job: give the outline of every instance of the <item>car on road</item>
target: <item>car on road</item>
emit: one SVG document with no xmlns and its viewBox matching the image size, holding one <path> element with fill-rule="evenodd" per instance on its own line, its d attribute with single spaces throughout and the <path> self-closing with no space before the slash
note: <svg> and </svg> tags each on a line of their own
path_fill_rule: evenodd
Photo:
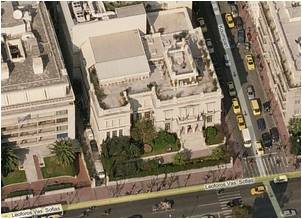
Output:
<svg viewBox="0 0 302 219">
<path fill-rule="evenodd" d="M 245 42 L 245 30 L 243 29 L 238 29 L 237 33 L 238 43 L 239 44 L 244 44 Z"/>
<path fill-rule="evenodd" d="M 239 130 L 245 129 L 246 127 L 246 126 L 243 115 L 241 114 L 237 115 L 236 117 Z"/>
<path fill-rule="evenodd" d="M 241 114 L 241 111 L 238 99 L 237 98 L 233 98 L 232 101 L 232 107 L 235 114 Z"/>
<path fill-rule="evenodd" d="M 206 39 L 206 44 L 210 54 L 213 54 L 214 53 L 214 49 L 211 39 Z"/>
<path fill-rule="evenodd" d="M 253 58 L 251 54 L 249 54 L 245 56 L 247 67 L 249 71 L 251 71 L 255 70 L 255 66 Z"/>
<path fill-rule="evenodd" d="M 256 151 L 259 156 L 265 155 L 264 154 L 264 150 L 261 142 L 260 141 L 256 141 Z"/>
<path fill-rule="evenodd" d="M 201 218 L 216 218 L 215 215 L 207 214 L 206 215 L 202 215 Z"/>
<path fill-rule="evenodd" d="M 153 212 L 160 211 L 166 211 L 172 209 L 173 202 L 170 200 L 166 200 L 162 201 L 152 206 L 152 210 Z"/>
<path fill-rule="evenodd" d="M 243 22 L 241 17 L 239 16 L 234 19 L 236 24 L 237 29 L 243 29 Z"/>
<path fill-rule="evenodd" d="M 285 209 L 287 210 L 283 210 L 282 215 L 285 217 L 292 217 L 297 215 L 297 211 L 294 209 Z"/>
<path fill-rule="evenodd" d="M 238 11 L 238 6 L 235 4 L 231 4 L 230 7 L 232 16 L 235 18 L 239 16 Z"/>
<path fill-rule="evenodd" d="M 236 97 L 237 93 L 233 82 L 232 81 L 228 81 L 230 82 L 227 82 L 228 90 L 230 96 L 232 97 Z"/>
<path fill-rule="evenodd" d="M 250 51 L 250 42 L 245 42 L 245 51 L 248 52 Z"/>
<path fill-rule="evenodd" d="M 247 95 L 249 100 L 255 99 L 255 90 L 253 86 L 254 85 L 248 85 L 247 88 Z"/>
<path fill-rule="evenodd" d="M 251 195 L 258 195 L 262 194 L 266 192 L 265 189 L 265 187 L 263 186 L 256 186 L 258 187 L 253 187 L 250 191 Z"/>
<path fill-rule="evenodd" d="M 238 206 L 242 206 L 243 204 L 243 203 L 241 198 L 237 198 L 235 199 L 234 199 L 228 202 L 227 205 L 227 206 L 231 207 Z"/>
<path fill-rule="evenodd" d="M 251 106 L 253 113 L 254 116 L 258 116 L 261 115 L 261 112 L 258 101 L 257 99 L 254 99 L 250 101 Z"/>
<path fill-rule="evenodd" d="M 227 24 L 230 29 L 235 27 L 235 26 L 232 14 L 228 13 L 225 14 L 225 19 Z"/>
<path fill-rule="evenodd" d="M 288 179 L 286 175 L 281 175 L 277 177 L 275 177 L 273 181 L 275 182 L 273 183 L 281 183 L 288 182 Z"/>
<path fill-rule="evenodd" d="M 264 131 L 266 128 L 266 124 L 264 118 L 259 118 L 258 120 L 257 118 L 257 123 L 258 129 L 261 129 L 259 130 Z"/>
<path fill-rule="evenodd" d="M 274 127 L 270 129 L 270 133 L 272 138 L 272 141 L 275 143 L 279 142 L 279 135 L 278 128 L 276 127 Z"/>
<path fill-rule="evenodd" d="M 90 145 L 92 152 L 98 153 L 99 152 L 96 140 L 95 141 L 94 139 L 90 141 Z"/>
<path fill-rule="evenodd" d="M 196 20 L 198 21 L 200 26 L 203 33 L 206 33 L 207 31 L 207 25 L 206 27 L 205 21 L 203 17 L 201 17 Z"/>
<path fill-rule="evenodd" d="M 229 67 L 230 65 L 230 60 L 227 54 L 225 54 L 224 57 L 225 62 L 225 66 Z"/>
<path fill-rule="evenodd" d="M 271 136 L 269 132 L 264 132 L 266 133 L 263 133 L 261 137 L 262 137 L 262 142 L 264 146 L 270 148 L 272 145 L 272 140 Z"/>
</svg>

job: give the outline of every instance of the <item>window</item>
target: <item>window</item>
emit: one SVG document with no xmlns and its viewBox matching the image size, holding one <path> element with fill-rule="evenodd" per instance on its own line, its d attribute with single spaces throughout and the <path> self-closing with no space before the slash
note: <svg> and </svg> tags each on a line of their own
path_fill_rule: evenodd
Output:
<svg viewBox="0 0 302 219">
<path fill-rule="evenodd" d="M 170 131 L 170 123 L 165 123 L 165 129 L 166 131 Z"/>
<path fill-rule="evenodd" d="M 212 116 L 207 116 L 207 123 L 212 123 Z"/>
<path fill-rule="evenodd" d="M 63 139 L 68 138 L 68 133 L 61 133 L 63 134 L 58 134 L 57 137 L 57 139 Z"/>
<path fill-rule="evenodd" d="M 110 138 L 110 133 L 109 130 L 106 134 L 107 137 Z"/>
<path fill-rule="evenodd" d="M 150 119 L 151 117 L 151 113 L 149 112 L 145 112 L 145 117 L 146 119 Z"/>
<path fill-rule="evenodd" d="M 123 129 L 120 129 L 119 132 L 119 136 L 123 136 Z"/>
<path fill-rule="evenodd" d="M 55 123 L 55 120 L 45 120 L 47 121 L 42 121 L 38 123 L 38 125 L 42 125 L 53 124 Z M 57 121 L 58 121 L 58 120 L 57 119 Z"/>
<path fill-rule="evenodd" d="M 68 113 L 68 110 L 59 110 L 61 111 L 56 111 L 56 115 L 64 115 Z"/>
<path fill-rule="evenodd" d="M 57 123 L 61 123 L 69 121 L 68 120 L 68 118 L 59 118 L 58 120 L 57 118 Z"/>
<path fill-rule="evenodd" d="M 112 136 L 113 134 L 113 137 L 117 136 L 117 131 L 113 131 Z"/>
<path fill-rule="evenodd" d="M 63 131 L 68 129 L 68 126 L 66 125 L 62 126 L 58 126 L 57 128 L 57 131 Z"/>
</svg>

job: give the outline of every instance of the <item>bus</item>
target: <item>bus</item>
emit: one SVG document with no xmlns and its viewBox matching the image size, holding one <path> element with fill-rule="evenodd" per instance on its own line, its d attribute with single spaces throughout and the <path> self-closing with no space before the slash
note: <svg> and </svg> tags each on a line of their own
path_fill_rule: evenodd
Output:
<svg viewBox="0 0 302 219">
<path fill-rule="evenodd" d="M 1 217 L 4 218 L 30 218 L 49 217 L 47 218 L 62 217 L 63 215 L 63 209 L 61 204 L 55 204 L 57 205 L 53 205 L 35 208 L 33 209 L 29 209 L 11 212 L 1 214 Z"/>
</svg>

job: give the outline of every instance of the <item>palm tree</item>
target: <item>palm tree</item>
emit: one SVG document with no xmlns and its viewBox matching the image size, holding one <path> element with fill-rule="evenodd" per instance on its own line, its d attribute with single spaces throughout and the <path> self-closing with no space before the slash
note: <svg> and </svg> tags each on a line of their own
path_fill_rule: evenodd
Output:
<svg viewBox="0 0 302 219">
<path fill-rule="evenodd" d="M 55 155 L 59 163 L 63 165 L 64 166 L 72 165 L 75 159 L 75 152 L 74 152 L 72 144 L 70 140 L 66 140 L 62 139 L 63 140 L 58 140 L 53 144 L 51 145 L 50 149 L 51 153 Z"/>
<path fill-rule="evenodd" d="M 14 171 L 18 165 L 18 157 L 15 153 L 13 149 L 9 147 L 1 147 L 1 166 L 2 174 L 5 178 L 9 173 Z"/>
</svg>

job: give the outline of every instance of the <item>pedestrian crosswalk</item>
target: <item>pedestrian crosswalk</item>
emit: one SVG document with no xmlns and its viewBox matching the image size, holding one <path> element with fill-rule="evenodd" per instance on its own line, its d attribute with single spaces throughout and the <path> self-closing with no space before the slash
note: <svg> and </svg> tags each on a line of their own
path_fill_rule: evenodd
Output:
<svg viewBox="0 0 302 219">
<path fill-rule="evenodd" d="M 285 172 L 287 171 L 288 163 L 284 154 L 280 154 L 274 153 L 276 154 L 266 154 L 261 157 L 261 159 L 263 162 L 263 166 L 265 171 L 267 175 L 275 174 Z M 258 168 L 256 164 L 255 157 L 248 157 L 243 159 L 242 158 L 242 162 L 244 177 L 255 177 L 260 175 Z"/>
<path fill-rule="evenodd" d="M 226 192 L 226 191 L 224 192 L 219 194 L 217 191 L 218 201 L 221 208 L 221 217 L 225 217 L 230 218 L 232 217 L 232 208 L 227 205 L 227 203 L 233 200 L 233 199 L 242 198 L 240 192 L 232 192 L 234 191 Z"/>
</svg>

